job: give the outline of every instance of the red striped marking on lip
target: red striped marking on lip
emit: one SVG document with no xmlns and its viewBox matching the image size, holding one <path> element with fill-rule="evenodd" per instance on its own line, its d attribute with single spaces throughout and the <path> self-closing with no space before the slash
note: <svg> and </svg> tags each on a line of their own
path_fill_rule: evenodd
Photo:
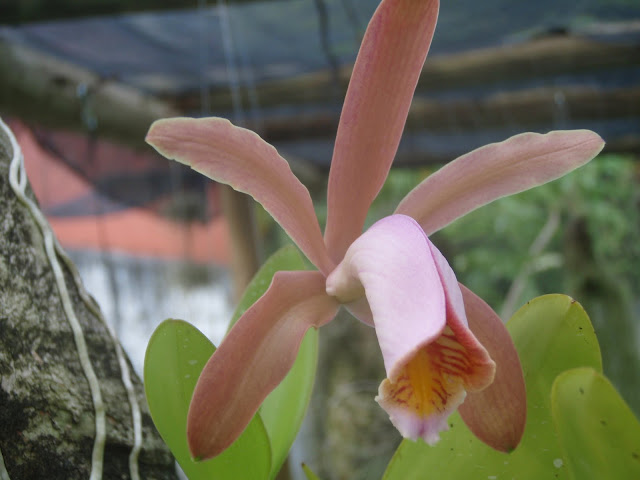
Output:
<svg viewBox="0 0 640 480">
<path fill-rule="evenodd" d="M 473 367 L 468 351 L 459 343 L 450 327 L 446 326 L 441 335 L 436 340 L 421 348 L 404 366 L 396 381 L 392 383 L 388 379 L 384 383 L 385 396 L 392 402 L 413 411 L 424 419 L 432 414 L 445 412 L 450 399 L 456 397 L 460 390 L 464 389 L 465 378 L 472 374 Z"/>
</svg>

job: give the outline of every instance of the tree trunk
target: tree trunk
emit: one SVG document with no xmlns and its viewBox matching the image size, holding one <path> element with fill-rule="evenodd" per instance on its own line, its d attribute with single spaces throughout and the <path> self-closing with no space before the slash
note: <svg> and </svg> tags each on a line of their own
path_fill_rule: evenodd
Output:
<svg viewBox="0 0 640 480">
<path fill-rule="evenodd" d="M 13 186 L 9 180 L 12 160 L 17 149 L 12 135 L 4 123 L 0 122 L 0 480 L 39 479 L 176 479 L 173 458 L 153 426 L 147 407 L 142 386 L 95 304 L 78 281 L 75 267 L 64 259 L 52 240 L 50 228 L 37 209 L 30 190 L 15 172 Z M 29 203 L 19 198 L 26 186 Z"/>
</svg>

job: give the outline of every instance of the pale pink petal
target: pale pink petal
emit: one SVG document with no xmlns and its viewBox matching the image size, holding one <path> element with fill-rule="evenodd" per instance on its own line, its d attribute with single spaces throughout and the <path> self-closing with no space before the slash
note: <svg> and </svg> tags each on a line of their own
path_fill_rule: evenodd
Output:
<svg viewBox="0 0 640 480">
<path fill-rule="evenodd" d="M 388 377 L 394 379 L 402 363 L 422 346 L 437 337 L 445 326 L 446 317 L 444 291 L 426 237 L 417 223 L 408 216 L 394 215 L 378 221 L 355 241 L 348 250 L 344 259 L 327 278 L 326 289 L 328 294 L 334 296 L 342 303 L 349 304 L 366 296 L 371 310 Z"/>
<path fill-rule="evenodd" d="M 238 321 L 205 366 L 196 386 L 188 414 L 187 434 L 190 451 L 194 458 L 205 459 L 218 455 L 229 446 L 244 430 L 266 397 L 286 375 L 292 366 L 305 333 L 311 327 L 319 327 L 333 319 L 340 305 L 325 293 L 325 278 L 320 272 L 303 271 L 299 272 L 277 272 L 269 289 Z"/>
<path fill-rule="evenodd" d="M 328 186 L 328 214 L 325 238 L 330 254 L 335 262 L 339 262 L 349 246 L 361 233 L 369 206 L 383 185 L 396 152 L 412 98 L 435 28 L 439 5 L 438 0 L 384 0 L 377 9 L 367 29 L 351 78 L 338 129 Z"/>
<path fill-rule="evenodd" d="M 175 118 L 155 121 L 145 140 L 164 156 L 190 166 L 195 170 L 216 181 L 227 184 L 241 192 L 248 193 L 266 209 L 283 228 L 311 261 L 326 274 L 334 267 L 324 246 L 320 229 L 309 193 L 292 172 L 287 162 L 277 153 L 276 149 L 264 141 L 256 134 L 246 129 L 234 126 L 229 121 L 219 118 Z"/>
<path fill-rule="evenodd" d="M 468 316 L 462 291 L 453 271 L 442 254 L 433 244 L 428 242 L 442 282 L 445 294 L 447 314 L 447 327 L 451 329 L 456 342 L 465 350 L 466 362 L 463 374 L 465 389 L 469 392 L 483 390 L 493 382 L 496 369 L 495 363 L 483 342 L 474 334 L 468 323 Z"/>
<path fill-rule="evenodd" d="M 370 326 L 374 326 L 373 315 L 370 307 L 366 297 L 361 297 L 361 298 L 349 303 L 343 305 L 347 310 L 350 314 L 360 321 Z"/>
<path fill-rule="evenodd" d="M 417 220 L 428 236 L 469 212 L 496 199 L 532 188 L 560 177 L 591 160 L 603 149 L 604 142 L 596 133 L 586 130 L 570 131 L 557 131 L 546 134 L 527 133 L 514 136 L 504 142 L 487 145 L 458 158 L 427 178 L 406 196 L 398 206 L 395 213 L 408 215 Z"/>
<path fill-rule="evenodd" d="M 465 402 L 459 409 L 462 418 L 474 434 L 485 443 L 497 450 L 505 452 L 513 451 L 519 443 L 524 431 L 526 420 L 526 395 L 524 378 L 517 352 L 509 334 L 499 317 L 485 302 L 464 286 L 460 284 L 470 328 L 478 339 L 486 348 L 497 365 L 494 382 L 487 388 L 479 392 L 469 393 Z"/>
</svg>

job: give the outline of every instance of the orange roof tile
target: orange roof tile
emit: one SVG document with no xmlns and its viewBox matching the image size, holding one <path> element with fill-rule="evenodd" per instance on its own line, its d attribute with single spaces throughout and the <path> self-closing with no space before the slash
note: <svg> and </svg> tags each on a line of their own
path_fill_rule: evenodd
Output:
<svg viewBox="0 0 640 480">
<path fill-rule="evenodd" d="M 182 223 L 164 218 L 151 209 L 139 208 L 124 208 L 119 211 L 93 216 L 48 217 L 53 229 L 61 244 L 67 249 L 119 251 L 128 254 L 186 260 L 227 265 L 230 257 L 229 235 L 226 220 L 222 217 L 215 217 L 205 224 L 200 222 Z M 16 120 L 9 123 L 23 151 L 28 178 L 38 201 L 49 209 L 90 195 L 94 190 L 91 184 L 54 156 L 41 147 L 28 127 Z"/>
</svg>

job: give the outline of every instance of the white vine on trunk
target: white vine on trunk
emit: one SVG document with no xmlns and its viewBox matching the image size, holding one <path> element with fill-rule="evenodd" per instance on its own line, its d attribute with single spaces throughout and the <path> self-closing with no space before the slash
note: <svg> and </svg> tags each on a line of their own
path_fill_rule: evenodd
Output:
<svg viewBox="0 0 640 480">
<path fill-rule="evenodd" d="M 6 133 L 11 143 L 12 151 L 12 160 L 10 165 L 9 178 L 11 187 L 19 201 L 27 207 L 43 235 L 45 251 L 54 275 L 64 311 L 72 330 L 81 365 L 89 384 L 95 412 L 95 424 L 96 434 L 93 447 L 90 480 L 98 480 L 102 478 L 106 432 L 105 417 L 106 413 L 99 382 L 89 358 L 85 337 L 73 307 L 59 259 L 63 261 L 70 272 L 83 303 L 106 327 L 113 341 L 121 372 L 122 381 L 126 390 L 131 409 L 134 437 L 133 445 L 129 458 L 129 467 L 132 480 L 140 480 L 138 464 L 138 458 L 142 443 L 142 424 L 140 407 L 137 400 L 131 379 L 130 371 L 120 344 L 117 339 L 114 331 L 104 319 L 98 307 L 85 290 L 77 270 L 56 239 L 46 219 L 35 203 L 26 196 L 27 177 L 25 171 L 23 155 L 15 137 L 0 117 L 0 125 Z M 10 480 L 10 479 L 0 452 L 0 480 Z"/>
<path fill-rule="evenodd" d="M 4 462 L 4 461 L 1 451 L 0 454 L 0 480 L 10 480 L 10 478 Z"/>
</svg>

